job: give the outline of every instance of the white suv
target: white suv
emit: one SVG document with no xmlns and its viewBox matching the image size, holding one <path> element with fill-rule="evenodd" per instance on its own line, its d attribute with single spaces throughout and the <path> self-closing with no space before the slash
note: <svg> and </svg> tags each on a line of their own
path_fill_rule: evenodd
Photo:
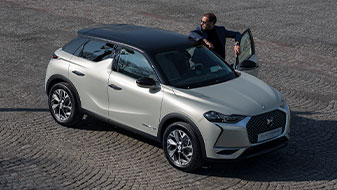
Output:
<svg viewBox="0 0 337 190">
<path fill-rule="evenodd" d="M 204 161 L 213 160 L 230 160 L 246 158 L 279 149 L 287 144 L 290 120 L 290 110 L 282 94 L 255 77 L 245 72 L 256 73 L 258 66 L 253 40 L 249 30 L 243 33 L 241 41 L 241 53 L 236 64 L 232 67 L 211 51 L 184 35 L 159 29 L 130 25 L 112 24 L 78 30 L 78 37 L 63 47 L 55 51 L 46 71 L 45 89 L 48 95 L 49 109 L 54 119 L 62 125 L 72 126 L 82 119 L 83 114 L 87 114 L 153 139 L 162 143 L 166 157 L 173 166 L 184 171 L 191 171 L 200 167 Z"/>
</svg>

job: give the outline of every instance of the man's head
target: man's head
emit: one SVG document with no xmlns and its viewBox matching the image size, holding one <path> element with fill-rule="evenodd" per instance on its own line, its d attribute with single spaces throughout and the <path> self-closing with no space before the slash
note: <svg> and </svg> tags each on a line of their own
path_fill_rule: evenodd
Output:
<svg viewBox="0 0 337 190">
<path fill-rule="evenodd" d="M 216 16 L 212 13 L 208 13 L 204 14 L 201 20 L 201 25 L 203 30 L 209 30 L 213 29 L 217 20 Z"/>
</svg>

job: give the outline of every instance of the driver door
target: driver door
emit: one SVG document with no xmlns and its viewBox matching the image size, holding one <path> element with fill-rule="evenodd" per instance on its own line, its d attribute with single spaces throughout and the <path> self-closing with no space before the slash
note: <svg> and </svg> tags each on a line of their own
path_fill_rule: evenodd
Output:
<svg viewBox="0 0 337 190">
<path fill-rule="evenodd" d="M 113 70 L 110 75 L 108 84 L 109 110 L 109 118 L 114 121 L 151 135 L 156 136 L 159 124 L 162 99 L 163 99 L 163 93 L 160 87 L 155 89 L 139 87 L 136 82 L 139 78 L 146 77 L 157 78 L 154 71 L 148 60 L 142 53 L 135 50 L 119 47 L 119 57 L 115 57 L 115 65 Z"/>
<path fill-rule="evenodd" d="M 256 77 L 258 77 L 258 70 L 259 66 L 257 54 L 256 56 L 255 51 L 255 47 L 252 35 L 250 29 L 247 29 L 242 35 L 242 37 L 240 43 L 240 52 L 241 52 L 239 56 L 237 56 L 236 61 L 234 68 L 235 69 L 248 73 Z"/>
</svg>

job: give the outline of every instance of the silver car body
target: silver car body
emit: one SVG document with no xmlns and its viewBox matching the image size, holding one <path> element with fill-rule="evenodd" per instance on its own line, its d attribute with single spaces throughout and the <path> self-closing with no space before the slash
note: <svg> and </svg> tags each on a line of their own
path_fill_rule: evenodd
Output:
<svg viewBox="0 0 337 190">
<path fill-rule="evenodd" d="M 97 63 L 75 56 L 64 51 L 60 48 L 54 52 L 58 59 L 51 59 L 47 69 L 45 85 L 47 93 L 52 77 L 61 76 L 71 82 L 78 94 L 82 110 L 87 110 L 104 119 L 116 122 L 149 135 L 160 141 L 162 133 L 160 128 L 168 116 L 178 115 L 190 122 L 197 128 L 203 152 L 205 158 L 216 159 L 237 159 L 249 148 L 281 138 L 288 138 L 290 122 L 290 110 L 282 94 L 259 79 L 242 71 L 239 77 L 229 81 L 213 85 L 189 89 L 177 88 L 169 85 L 161 84 L 158 80 L 155 88 L 145 88 L 139 87 L 134 79 L 112 70 L 113 58 L 106 59 Z M 257 142 L 250 142 L 247 126 L 252 117 L 271 112 L 276 110 L 283 113 L 286 119 L 282 130 L 271 130 L 268 137 Z M 210 110 L 227 115 L 236 114 L 247 116 L 242 120 L 234 124 L 210 122 L 203 115 Z M 250 59 L 257 61 L 255 53 Z M 230 151 L 225 154 L 220 151 Z"/>
</svg>

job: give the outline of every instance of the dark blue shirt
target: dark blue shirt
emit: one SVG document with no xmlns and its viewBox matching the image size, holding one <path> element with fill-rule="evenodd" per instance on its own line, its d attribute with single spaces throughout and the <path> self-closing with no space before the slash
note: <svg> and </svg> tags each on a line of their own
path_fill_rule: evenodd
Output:
<svg viewBox="0 0 337 190">
<path fill-rule="evenodd" d="M 225 27 L 221 26 L 215 26 L 214 28 L 216 32 L 218 39 L 220 42 L 220 48 L 222 49 L 215 51 L 218 52 L 223 52 L 223 54 L 219 54 L 224 58 L 225 58 L 225 52 L 226 38 L 235 38 L 235 42 L 236 41 L 240 42 L 241 38 L 241 34 L 238 32 L 227 30 Z M 202 28 L 200 24 L 196 29 L 190 32 L 189 37 L 190 37 L 196 41 L 201 41 L 199 40 L 205 39 L 209 40 L 209 32 L 205 30 L 202 30 Z"/>
</svg>

